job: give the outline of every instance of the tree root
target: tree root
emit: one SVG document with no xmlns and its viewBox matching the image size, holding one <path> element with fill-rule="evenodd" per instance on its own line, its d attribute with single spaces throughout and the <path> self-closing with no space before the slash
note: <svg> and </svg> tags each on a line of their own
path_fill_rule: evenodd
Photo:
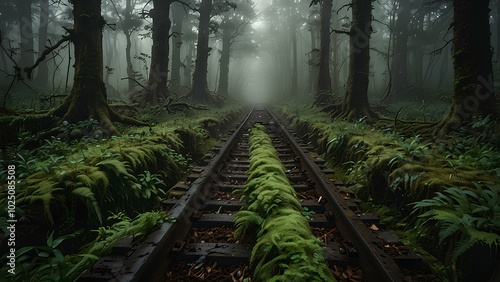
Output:
<svg viewBox="0 0 500 282">
<path fill-rule="evenodd" d="M 204 110 L 208 110 L 208 108 L 204 107 L 199 107 L 183 102 L 176 102 L 175 99 L 171 98 L 168 98 L 165 106 L 166 108 L 166 110 L 169 114 L 173 112 L 172 108 L 184 108 L 189 110 L 192 109 Z"/>
<path fill-rule="evenodd" d="M 454 114 L 455 113 L 450 113 L 449 115 L 444 118 L 437 124 L 432 128 L 432 133 L 433 138 L 439 139 L 443 139 L 453 131 L 459 130 L 457 129 L 460 128 L 462 120 L 459 116 Z"/>
<path fill-rule="evenodd" d="M 330 104 L 328 105 L 323 107 L 319 110 L 322 112 L 328 113 L 329 116 L 333 118 L 334 118 L 338 116 L 340 111 L 341 111 L 341 104 Z"/>
<path fill-rule="evenodd" d="M 140 114 L 139 110 L 134 107 L 139 105 L 137 104 L 109 104 L 110 108 L 114 110 L 120 110 L 124 109 L 126 110 L 130 110 L 138 114 Z"/>
<path fill-rule="evenodd" d="M 21 115 L 13 110 L 8 109 L 4 107 L 0 107 L 0 116 L 19 116 Z"/>
</svg>

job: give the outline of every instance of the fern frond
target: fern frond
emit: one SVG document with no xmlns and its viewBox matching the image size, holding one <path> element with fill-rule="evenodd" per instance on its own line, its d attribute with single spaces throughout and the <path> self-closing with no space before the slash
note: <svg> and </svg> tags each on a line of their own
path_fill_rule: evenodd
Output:
<svg viewBox="0 0 500 282">
<path fill-rule="evenodd" d="M 31 205 L 39 201 L 41 201 L 45 216 L 51 225 L 53 225 L 54 221 L 51 210 L 51 206 L 54 201 L 62 201 L 63 197 L 61 196 L 55 196 L 56 193 L 64 191 L 63 188 L 56 187 L 57 182 L 49 180 L 42 180 L 34 186 L 29 187 L 27 190 L 29 190 L 29 195 L 24 197 L 24 200 L 29 202 L 30 206 Z"/>
<path fill-rule="evenodd" d="M 235 217 L 235 221 L 236 229 L 234 233 L 234 238 L 240 238 L 243 236 L 255 236 L 260 229 L 260 227 L 264 219 L 254 212 L 250 211 L 246 211 L 242 210 L 237 213 Z"/>
<path fill-rule="evenodd" d="M 102 171 L 96 170 L 90 174 L 88 178 L 92 179 L 93 184 L 90 186 L 93 188 L 97 191 L 98 198 L 101 200 L 105 197 L 109 183 L 109 180 L 106 175 Z"/>
<path fill-rule="evenodd" d="M 131 170 L 127 167 L 127 165 L 120 161 L 115 159 L 108 159 L 110 160 L 105 160 L 98 163 L 95 165 L 98 167 L 103 171 L 114 176 L 120 177 L 125 177 L 131 180 L 135 181 L 135 177 L 131 174 Z"/>
<path fill-rule="evenodd" d="M 76 177 L 76 181 L 80 183 L 82 186 L 86 186 L 89 187 L 93 186 L 93 180 L 88 176 L 84 174 L 81 174 Z"/>
<path fill-rule="evenodd" d="M 90 207 L 91 206 L 93 207 L 93 210 L 98 219 L 100 224 L 102 224 L 102 216 L 100 207 L 91 188 L 85 187 L 78 187 L 78 188 L 73 189 L 72 194 L 78 197 L 83 199 L 86 203 L 87 204 L 87 208 L 89 211 L 92 210 Z"/>
</svg>

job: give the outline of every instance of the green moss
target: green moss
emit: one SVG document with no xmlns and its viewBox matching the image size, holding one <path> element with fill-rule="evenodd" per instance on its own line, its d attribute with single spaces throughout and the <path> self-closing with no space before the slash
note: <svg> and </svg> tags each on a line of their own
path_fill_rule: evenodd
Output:
<svg viewBox="0 0 500 282">
<path fill-rule="evenodd" d="M 321 243 L 312 233 L 307 218 L 302 215 L 302 208 L 293 188 L 289 183 L 283 166 L 269 136 L 265 132 L 263 126 L 257 125 L 251 130 L 250 145 L 250 166 L 248 180 L 243 191 L 244 210 L 239 211 L 236 215 L 235 223 L 237 228 L 235 234 L 239 238 L 257 238 L 251 257 L 251 265 L 254 271 L 253 278 L 257 281 L 290 281 L 308 279 L 314 281 L 334 281 L 331 271 L 325 263 Z"/>
</svg>

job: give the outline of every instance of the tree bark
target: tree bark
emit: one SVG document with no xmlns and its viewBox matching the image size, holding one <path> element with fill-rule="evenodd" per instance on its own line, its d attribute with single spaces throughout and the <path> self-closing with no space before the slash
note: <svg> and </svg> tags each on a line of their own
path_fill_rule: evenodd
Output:
<svg viewBox="0 0 500 282">
<path fill-rule="evenodd" d="M 333 0 L 323 0 L 321 9 L 320 40 L 320 60 L 318 80 L 318 92 L 316 93 L 315 104 L 318 105 L 323 105 L 327 103 L 329 96 L 331 96 L 331 88 L 330 65 L 329 63 L 330 59 L 330 27 L 331 13 L 333 4 Z"/>
<path fill-rule="evenodd" d="M 449 113 L 435 128 L 434 133 L 437 138 L 443 138 L 451 131 L 459 129 L 463 125 L 464 121 L 469 121 L 476 117 L 480 116 L 484 117 L 490 114 L 495 115 L 495 112 L 498 108 L 498 97 L 495 97 L 492 75 L 492 50 L 491 50 L 488 0 L 469 1 L 467 0 L 454 0 L 453 5 L 454 9 L 453 44 L 452 56 L 454 61 L 454 75 L 453 98 Z"/>
<path fill-rule="evenodd" d="M 209 39 L 209 29 L 210 15 L 212 7 L 212 0 L 202 0 L 199 10 L 200 15 L 199 22 L 197 46 L 196 60 L 195 69 L 193 75 L 193 82 L 191 91 L 189 95 L 195 102 L 203 104 L 212 104 L 213 100 L 209 92 L 207 79 L 208 63 L 208 58 L 210 50 L 208 45 Z"/>
<path fill-rule="evenodd" d="M 107 103 L 106 90 L 103 81 L 102 30 L 105 24 L 104 18 L 101 15 L 101 0 L 72 0 L 73 5 L 74 25 L 74 29 L 70 35 L 75 47 L 75 67 L 73 87 L 69 95 L 61 106 L 53 110 L 50 114 L 61 117 L 61 122 L 66 121 L 73 123 L 91 118 L 98 120 L 103 129 L 103 132 L 109 136 L 120 134 L 111 121 L 113 120 L 138 125 L 148 125 L 146 124 L 124 116 L 119 115 L 112 110 Z"/>
<path fill-rule="evenodd" d="M 370 109 L 367 94 L 369 82 L 370 44 L 370 40 L 372 29 L 371 25 L 372 15 L 372 1 L 364 0 L 352 0 L 352 16 L 353 22 L 350 31 L 349 70 L 346 92 L 342 104 L 342 111 L 339 117 L 352 121 L 356 120 L 362 117 L 375 118 L 378 116 Z"/>
<path fill-rule="evenodd" d="M 38 50 L 39 54 L 45 50 L 45 45 L 47 41 L 48 31 L 49 9 L 49 0 L 40 0 L 40 16 L 39 35 Z M 37 68 L 36 83 L 41 86 L 46 86 L 48 82 L 48 67 L 46 61 L 42 61 Z"/>
</svg>

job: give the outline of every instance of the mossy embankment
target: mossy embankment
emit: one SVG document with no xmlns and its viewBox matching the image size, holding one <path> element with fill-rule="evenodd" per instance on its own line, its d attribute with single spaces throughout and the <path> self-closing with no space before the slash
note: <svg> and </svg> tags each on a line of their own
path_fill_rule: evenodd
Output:
<svg viewBox="0 0 500 282">
<path fill-rule="evenodd" d="M 472 262 L 466 258 L 472 246 L 481 245 L 489 246 L 490 253 L 485 254 L 491 259 L 483 261 L 483 265 L 495 265 L 495 259 L 500 240 L 500 193 L 500 153 L 499 124 L 487 117 L 463 126 L 467 132 L 454 132 L 447 138 L 436 141 L 422 137 L 416 132 L 410 136 L 399 135 L 390 122 L 370 124 L 363 119 L 351 123 L 332 119 L 326 114 L 314 109 L 288 105 L 280 110 L 283 117 L 297 134 L 314 147 L 317 153 L 323 157 L 335 172 L 334 178 L 340 179 L 349 185 L 353 193 L 365 202 L 364 207 L 379 212 L 385 222 L 394 228 L 399 228 L 402 239 L 413 245 L 417 252 L 425 256 L 436 273 L 444 279 L 461 279 L 475 270 L 466 269 Z"/>
<path fill-rule="evenodd" d="M 243 107 L 233 106 L 207 111 L 192 111 L 169 115 L 168 119 L 154 122 L 148 127 L 129 128 L 121 127 L 122 136 L 107 136 L 96 120 L 87 120 L 76 124 L 64 123 L 60 126 L 58 135 L 42 141 L 40 146 L 33 147 L 35 137 L 25 130 L 18 133 L 18 142 L 5 148 L 2 169 L 6 169 L 8 165 L 15 165 L 16 187 L 16 249 L 26 247 L 30 250 L 18 257 L 19 268 L 30 270 L 14 277 L 20 281 L 28 281 L 36 273 L 37 277 L 52 277 L 56 271 L 59 277 L 74 277 L 106 251 L 120 237 L 142 234 L 156 225 L 150 221 L 175 220 L 162 215 L 147 216 L 152 211 L 159 210 L 162 198 L 170 187 L 187 175 L 193 164 L 217 142 L 217 138 L 243 116 Z M 2 187 L 0 194 L 0 205 L 7 208 L 7 187 Z M 86 259 L 86 265 L 78 264 L 78 270 L 70 270 L 77 265 L 78 257 Z M 46 266 L 57 263 L 61 267 L 58 271 Z M 7 174 L 2 172 L 2 184 L 7 184 Z M 50 252 L 43 253 L 44 257 L 39 256 L 40 250 L 49 248 Z M 1 241 L 2 248 L 7 245 L 5 236 Z M 59 244 L 51 246 L 46 245 L 56 240 Z M 0 216 L 6 220 L 5 208 Z M 6 226 L 1 227 L 7 235 Z"/>
</svg>

